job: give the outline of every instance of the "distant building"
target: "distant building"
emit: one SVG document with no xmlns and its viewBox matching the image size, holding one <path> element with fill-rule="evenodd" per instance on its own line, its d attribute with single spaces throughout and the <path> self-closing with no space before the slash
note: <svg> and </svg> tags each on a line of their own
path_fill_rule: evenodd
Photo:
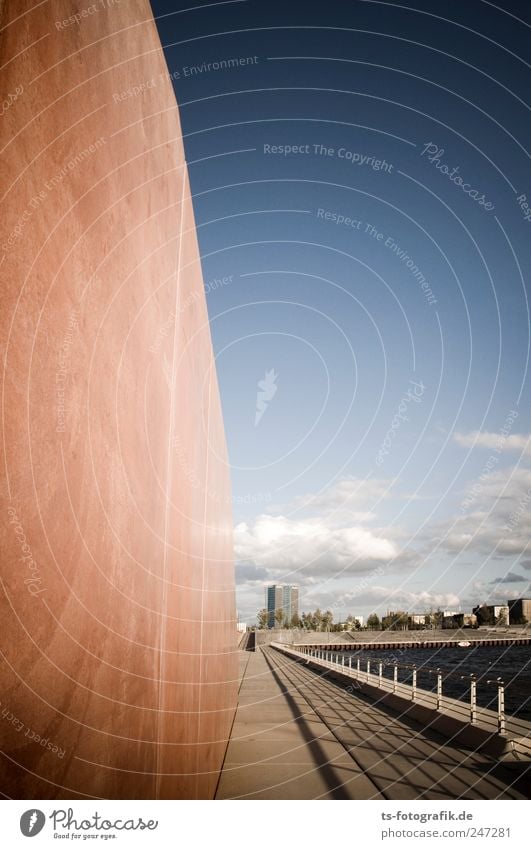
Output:
<svg viewBox="0 0 531 849">
<path fill-rule="evenodd" d="M 531 622 L 531 599 L 527 598 L 520 598 L 508 601 L 509 619 L 509 624 L 518 624 L 526 622 Z"/>
<path fill-rule="evenodd" d="M 359 627 L 362 628 L 364 624 L 364 616 L 349 616 L 345 622 L 339 623 L 343 630 L 351 630 L 355 627 L 354 623 L 358 623 Z"/>
<path fill-rule="evenodd" d="M 279 585 L 266 586 L 265 593 L 265 606 L 268 614 L 267 623 L 269 628 L 275 628 L 275 614 L 277 610 L 282 608 L 282 587 Z"/>
<path fill-rule="evenodd" d="M 443 615 L 442 625 L 443 629 L 476 628 L 478 623 L 477 617 L 474 613 L 470 614 L 466 613 L 455 613 L 447 615 Z"/>
<path fill-rule="evenodd" d="M 290 585 L 275 584 L 267 586 L 265 592 L 265 604 L 268 615 L 268 627 L 273 628 L 278 624 L 275 617 L 278 610 L 282 610 L 284 615 L 284 624 L 291 624 L 293 616 L 298 615 L 298 597 L 299 593 L 298 586 Z"/>
<path fill-rule="evenodd" d="M 473 608 L 472 612 L 477 616 L 478 624 L 481 625 L 505 625 L 509 624 L 509 609 L 508 605 L 488 605 L 484 604 Z"/>
<path fill-rule="evenodd" d="M 424 626 L 426 623 L 426 618 L 430 615 L 423 613 L 408 613 L 408 620 L 411 625 L 420 625 Z"/>
</svg>

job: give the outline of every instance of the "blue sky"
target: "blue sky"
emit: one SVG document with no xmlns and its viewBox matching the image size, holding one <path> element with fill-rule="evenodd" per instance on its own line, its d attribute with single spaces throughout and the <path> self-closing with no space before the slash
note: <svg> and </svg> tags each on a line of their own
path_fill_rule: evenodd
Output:
<svg viewBox="0 0 531 849">
<path fill-rule="evenodd" d="M 262 604 L 265 581 L 299 582 L 302 610 L 327 605 L 339 616 L 404 607 L 417 611 L 438 607 L 463 610 L 485 599 L 499 601 L 527 593 L 530 572 L 531 464 L 528 357 L 530 332 L 528 293 L 531 221 L 524 205 L 531 196 L 529 137 L 530 88 L 529 13 L 524 3 L 506 2 L 503 11 L 481 0 L 440 5 L 430 1 L 408 9 L 396 3 L 365 2 L 316 4 L 243 2 L 187 6 L 162 0 L 152 3 L 180 106 L 230 456 L 240 616 L 250 622 Z"/>
</svg>

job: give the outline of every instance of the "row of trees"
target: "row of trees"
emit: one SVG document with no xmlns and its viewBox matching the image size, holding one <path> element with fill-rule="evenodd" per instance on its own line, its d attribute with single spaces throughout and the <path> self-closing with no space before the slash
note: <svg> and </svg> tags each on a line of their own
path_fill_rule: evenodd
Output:
<svg viewBox="0 0 531 849">
<path fill-rule="evenodd" d="M 274 623 L 277 628 L 301 628 L 314 631 L 320 631 L 339 630 L 341 625 L 333 626 L 333 613 L 329 610 L 323 612 L 319 608 L 313 612 L 305 613 L 303 611 L 302 616 L 295 614 L 289 619 L 281 608 L 275 610 L 274 619 Z M 269 627 L 269 612 L 264 608 L 257 615 L 258 628 L 265 628 Z"/>
<path fill-rule="evenodd" d="M 354 616 L 349 615 L 344 623 L 334 623 L 334 618 L 333 614 L 330 610 L 322 611 L 318 608 L 312 612 L 303 612 L 301 616 L 294 614 L 289 621 L 282 609 L 276 609 L 274 616 L 274 623 L 277 628 L 296 628 L 305 629 L 311 631 L 342 631 L 345 627 L 349 630 L 359 629 L 361 626 Z M 264 608 L 257 615 L 258 628 L 265 628 L 269 627 L 269 612 Z"/>
<path fill-rule="evenodd" d="M 278 628 L 294 628 L 299 627 L 299 618 L 296 614 L 291 617 L 290 621 L 281 607 L 275 611 L 274 618 L 274 625 Z M 269 614 L 266 608 L 259 610 L 257 618 L 258 627 L 262 629 L 270 627 Z M 272 622 L 270 626 L 274 626 Z"/>
<path fill-rule="evenodd" d="M 258 627 L 263 629 L 272 626 L 279 628 L 300 628 L 312 631 L 325 631 L 358 630 L 362 627 L 356 617 L 350 614 L 343 623 L 334 623 L 334 617 L 330 610 L 322 611 L 318 608 L 312 612 L 303 612 L 301 616 L 293 615 L 289 621 L 282 609 L 275 610 L 274 623 L 269 621 L 269 612 L 264 608 L 257 615 Z M 393 611 L 380 618 L 376 613 L 372 613 L 367 620 L 366 627 L 370 630 L 407 630 L 422 629 L 429 625 L 438 628 L 442 628 L 443 612 L 439 610 L 424 614 L 421 621 L 404 611 Z"/>
<path fill-rule="evenodd" d="M 372 613 L 367 620 L 367 628 L 370 630 L 390 630 L 394 631 L 405 630 L 421 630 L 427 627 L 442 628 L 444 614 L 441 609 L 420 615 L 412 615 L 403 610 L 391 611 L 380 619 L 376 613 Z"/>
<path fill-rule="evenodd" d="M 321 611 L 318 607 L 315 611 L 307 613 L 303 612 L 301 616 L 293 615 L 289 621 L 282 609 L 275 610 L 273 625 L 278 628 L 300 628 L 312 631 L 325 631 L 358 630 L 362 627 L 355 617 L 349 614 L 344 623 L 334 623 L 334 618 L 331 610 Z M 373 631 L 388 630 L 394 631 L 407 630 L 421 630 L 427 627 L 442 628 L 444 615 L 441 609 L 420 615 L 412 615 L 405 611 L 401 610 L 390 612 L 381 618 L 374 612 L 367 619 L 366 628 Z M 487 609 L 474 609 L 478 616 L 478 624 L 487 625 L 500 625 L 507 624 L 505 616 L 501 615 L 495 620 L 493 613 Z M 257 615 L 258 627 L 264 629 L 270 627 L 269 616 L 267 609 L 262 609 Z M 521 624 L 526 624 L 525 618 Z"/>
</svg>

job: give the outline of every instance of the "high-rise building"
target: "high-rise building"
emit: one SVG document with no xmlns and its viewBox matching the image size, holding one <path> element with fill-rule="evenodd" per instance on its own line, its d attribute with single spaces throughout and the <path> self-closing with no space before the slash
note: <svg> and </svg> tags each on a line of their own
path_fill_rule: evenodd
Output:
<svg viewBox="0 0 531 849">
<path fill-rule="evenodd" d="M 265 594 L 265 605 L 268 615 L 268 627 L 273 628 L 277 623 L 275 619 L 277 610 L 282 610 L 284 616 L 284 620 L 283 624 L 290 624 L 294 615 L 298 615 L 298 587 L 293 585 L 274 584 L 266 587 Z"/>
<path fill-rule="evenodd" d="M 275 625 L 275 614 L 277 610 L 282 608 L 282 587 L 278 585 L 266 586 L 265 593 L 265 606 L 268 614 L 267 621 L 268 628 L 273 628 Z"/>
</svg>

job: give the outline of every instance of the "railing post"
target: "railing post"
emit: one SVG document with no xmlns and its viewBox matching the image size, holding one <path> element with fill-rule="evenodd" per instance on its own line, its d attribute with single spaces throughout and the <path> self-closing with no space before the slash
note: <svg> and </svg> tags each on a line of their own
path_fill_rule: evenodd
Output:
<svg viewBox="0 0 531 849">
<path fill-rule="evenodd" d="M 383 665 L 381 661 L 379 663 L 379 673 L 378 671 L 379 679 L 379 686 L 381 689 L 382 685 L 382 671 Z"/>
<path fill-rule="evenodd" d="M 393 692 L 395 692 L 395 694 L 397 689 L 398 675 L 398 665 L 395 661 L 394 665 L 393 678 Z"/>
<path fill-rule="evenodd" d="M 505 717 L 505 713 L 504 684 L 502 680 L 498 678 L 498 734 L 504 735 L 506 730 Z"/>
<path fill-rule="evenodd" d="M 416 665 L 413 666 L 412 683 L 412 699 L 414 702 L 416 698 L 417 682 L 417 670 Z"/>
<path fill-rule="evenodd" d="M 370 659 L 368 659 L 367 662 L 367 670 L 366 668 L 367 674 L 367 682 L 369 682 L 370 676 Z"/>
<path fill-rule="evenodd" d="M 476 695 L 477 697 L 476 688 L 477 684 L 475 675 L 471 673 L 470 680 L 470 724 L 476 724 L 477 720 L 477 713 L 476 708 L 477 704 Z"/>
<path fill-rule="evenodd" d="M 440 711 L 442 704 L 442 673 L 439 667 L 437 670 L 437 710 Z"/>
</svg>

